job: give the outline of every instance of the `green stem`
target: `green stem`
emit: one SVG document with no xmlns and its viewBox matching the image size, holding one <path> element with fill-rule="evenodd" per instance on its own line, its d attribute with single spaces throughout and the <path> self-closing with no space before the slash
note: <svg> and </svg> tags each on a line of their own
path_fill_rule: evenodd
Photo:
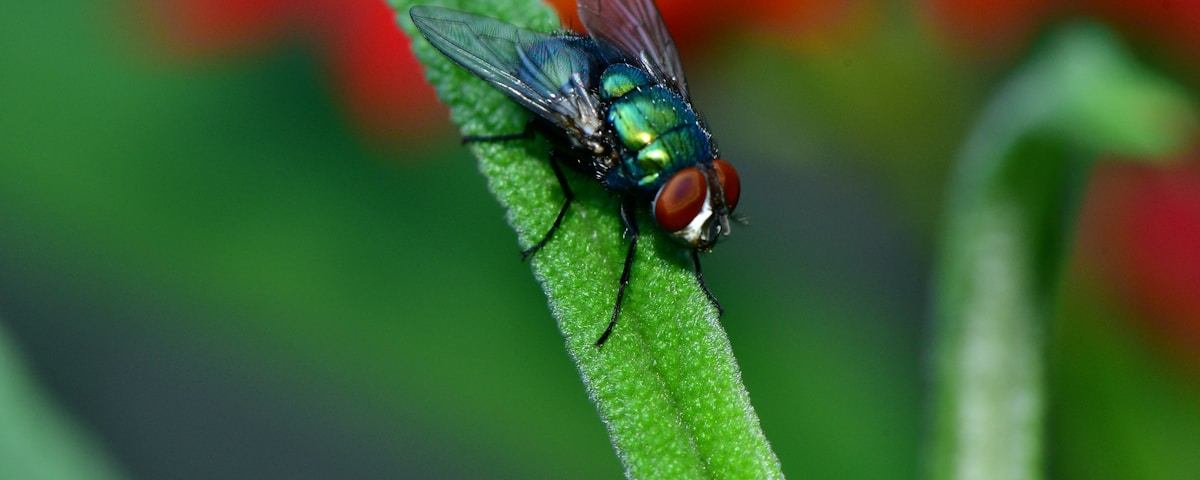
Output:
<svg viewBox="0 0 1200 480">
<path fill-rule="evenodd" d="M 1042 477 L 1045 358 L 1047 331 L 1057 283 L 1080 193 L 1093 159 L 1100 154 L 1159 156 L 1182 147 L 1194 123 L 1183 95 L 1176 88 L 1134 64 L 1108 33 L 1095 26 L 1082 25 L 1064 29 L 996 95 L 966 143 L 949 195 L 947 217 L 935 279 L 936 385 L 931 467 L 934 479 L 1033 479 Z"/>
<path fill-rule="evenodd" d="M 533 271 L 546 293 L 552 311 L 589 394 L 608 429 L 613 444 L 630 478 L 782 478 L 781 468 L 762 431 L 716 311 L 699 288 L 691 268 L 687 250 L 673 243 L 642 215 L 639 223 L 642 234 L 629 286 L 616 329 L 602 349 L 594 346 L 610 315 L 627 246 L 617 216 L 618 202 L 595 182 L 570 173 L 569 178 L 577 199 L 555 236 L 532 260 Z M 523 248 L 531 245 L 548 229 L 564 199 L 548 162 L 544 140 L 471 144 L 482 172 L 488 179 L 490 189 L 504 207 Z M 414 51 L 464 134 L 493 135 L 520 132 L 529 115 L 498 92 L 441 56 L 416 32 L 408 16 L 409 2 L 392 0 L 400 25 L 414 40 Z M 490 2 L 437 2 L 446 6 L 480 13 L 545 32 L 557 28 L 556 16 L 546 5 L 530 0 L 499 0 Z M 529 415 L 537 415 L 536 406 L 530 406 Z"/>
</svg>

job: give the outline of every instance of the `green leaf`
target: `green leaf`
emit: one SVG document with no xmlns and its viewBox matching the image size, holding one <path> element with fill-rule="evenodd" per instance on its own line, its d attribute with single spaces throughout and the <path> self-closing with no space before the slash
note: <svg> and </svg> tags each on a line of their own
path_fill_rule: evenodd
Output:
<svg viewBox="0 0 1200 480">
<path fill-rule="evenodd" d="M 627 246 L 617 214 L 618 201 L 595 182 L 568 171 L 568 179 L 578 197 L 552 240 L 531 259 L 533 272 L 548 296 L 550 307 L 588 391 L 610 433 L 613 444 L 630 478 L 782 478 L 780 465 L 763 434 L 716 311 L 699 288 L 686 250 L 664 236 L 644 215 L 638 220 L 642 235 L 618 325 L 602 349 L 592 345 L 604 330 L 611 314 Z M 548 230 L 564 199 L 549 164 L 544 140 L 470 144 L 490 188 L 505 209 L 522 247 L 529 247 Z M 414 40 L 413 50 L 426 67 L 426 74 L 464 134 L 490 135 L 518 133 L 530 115 L 497 91 L 440 55 L 416 32 L 407 13 L 412 3 L 392 0 L 400 25 Z M 542 3 L 528 0 L 499 0 L 491 2 L 438 2 L 445 6 L 484 14 L 522 26 L 549 32 L 557 28 L 556 14 Z M 497 319 L 501 321 L 533 321 L 537 319 Z M 537 415 L 537 408 L 531 404 L 528 415 Z"/>
<path fill-rule="evenodd" d="M 4 425 L 0 437 L 0 478 L 29 479 L 115 479 L 124 477 L 84 432 L 69 421 L 51 400 L 31 379 L 0 318 L 0 425 Z"/>
<path fill-rule="evenodd" d="M 935 421 L 931 463 L 933 478 L 1024 479 L 1041 478 L 1046 335 L 1048 323 L 1080 193 L 1092 162 L 1100 155 L 1163 156 L 1183 147 L 1196 123 L 1187 98 L 1176 86 L 1135 64 L 1108 32 L 1094 25 L 1075 25 L 1061 31 L 995 95 L 964 147 L 949 194 L 935 282 L 936 362 Z"/>
</svg>

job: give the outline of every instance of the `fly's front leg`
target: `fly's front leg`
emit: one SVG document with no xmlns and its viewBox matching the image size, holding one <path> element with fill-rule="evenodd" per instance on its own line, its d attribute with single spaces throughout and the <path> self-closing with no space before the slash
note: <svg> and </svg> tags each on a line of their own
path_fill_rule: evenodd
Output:
<svg viewBox="0 0 1200 480">
<path fill-rule="evenodd" d="M 704 280 L 699 259 L 698 250 L 694 249 L 691 252 L 691 256 L 693 261 L 695 274 L 697 281 L 710 302 L 716 307 L 719 316 L 723 314 L 723 309 L 718 301 L 708 288 Z"/>
</svg>

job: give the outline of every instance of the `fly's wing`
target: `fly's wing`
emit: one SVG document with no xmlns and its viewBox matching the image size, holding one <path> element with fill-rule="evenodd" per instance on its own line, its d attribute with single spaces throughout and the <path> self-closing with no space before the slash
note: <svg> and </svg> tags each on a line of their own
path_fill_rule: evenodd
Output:
<svg viewBox="0 0 1200 480">
<path fill-rule="evenodd" d="M 587 145 L 587 138 L 601 134 L 602 123 L 598 110 L 598 100 L 586 87 L 597 60 L 592 52 L 577 46 L 579 37 L 554 36 L 519 27 L 488 17 L 433 6 L 414 6 L 409 13 L 416 27 L 431 44 L 453 61 L 500 90 L 529 110 L 566 130 L 571 139 L 580 145 Z"/>
<path fill-rule="evenodd" d="M 673 40 L 669 33 L 653 0 L 578 0 L 578 13 L 582 23 L 589 33 L 603 43 L 613 45 L 631 59 L 637 59 L 643 68 L 674 89 L 685 99 L 690 99 L 680 59 Z"/>
</svg>

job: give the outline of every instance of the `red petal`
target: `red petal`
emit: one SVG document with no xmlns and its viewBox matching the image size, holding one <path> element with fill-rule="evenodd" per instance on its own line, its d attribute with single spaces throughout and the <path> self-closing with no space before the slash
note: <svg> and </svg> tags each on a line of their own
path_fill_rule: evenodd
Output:
<svg viewBox="0 0 1200 480">
<path fill-rule="evenodd" d="M 1081 249 L 1090 262 L 1101 266 L 1108 282 L 1120 290 L 1143 311 L 1143 319 L 1172 343 L 1192 352 L 1200 352 L 1200 152 L 1180 164 L 1167 167 L 1137 165 L 1106 165 L 1097 170 L 1081 220 Z"/>
<path fill-rule="evenodd" d="M 437 99 L 433 89 L 425 81 L 422 68 L 412 53 L 409 39 L 399 29 L 395 22 L 395 14 L 383 1 L 359 2 L 326 1 L 337 14 L 310 19 L 314 21 L 326 20 L 322 27 L 331 45 L 330 59 L 341 98 L 358 126 L 375 139 L 387 141 L 422 138 L 432 130 L 446 128 L 447 115 Z"/>
<path fill-rule="evenodd" d="M 286 0 L 141 0 L 138 5 L 154 37 L 158 39 L 155 44 L 164 46 L 173 53 L 191 56 L 205 56 L 254 49 L 279 40 L 288 25 L 289 8 Z"/>
</svg>

